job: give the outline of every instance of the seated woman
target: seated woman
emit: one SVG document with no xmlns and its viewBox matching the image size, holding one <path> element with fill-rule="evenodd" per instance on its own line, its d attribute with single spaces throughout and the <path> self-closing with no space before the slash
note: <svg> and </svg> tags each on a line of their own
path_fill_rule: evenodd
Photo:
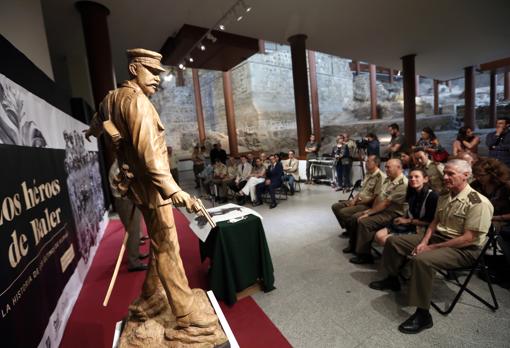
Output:
<svg viewBox="0 0 510 348">
<path fill-rule="evenodd" d="M 383 246 L 388 238 L 393 234 L 423 233 L 428 225 L 434 219 L 438 196 L 428 185 L 428 177 L 425 170 L 416 168 L 411 170 L 408 177 L 409 181 L 406 198 L 409 207 L 407 215 L 394 219 L 391 225 L 378 231 L 375 236 L 375 240 L 379 245 Z"/>
<path fill-rule="evenodd" d="M 266 169 L 263 163 L 261 158 L 256 158 L 255 162 L 255 166 L 253 166 L 251 174 L 250 174 L 246 183 L 244 187 L 239 192 L 240 199 L 239 200 L 239 204 L 244 205 L 246 201 L 246 197 L 250 196 L 252 202 L 255 202 L 257 198 L 256 195 L 256 185 L 265 181 Z"/>
<path fill-rule="evenodd" d="M 470 127 L 461 127 L 458 132 L 457 139 L 453 143 L 452 151 L 454 156 L 459 156 L 461 153 L 466 152 L 472 154 L 478 153 L 478 146 L 480 142 L 480 138 L 474 134 Z"/>
<path fill-rule="evenodd" d="M 510 168 L 500 161 L 494 158 L 481 158 L 473 165 L 473 174 L 475 181 L 472 185 L 482 194 L 488 198 L 494 207 L 494 212 L 492 220 L 494 226 L 497 232 L 499 232 L 498 241 L 502 248 L 508 262 L 510 265 Z"/>
<path fill-rule="evenodd" d="M 437 139 L 434 132 L 433 131 L 430 127 L 424 127 L 422 130 L 420 137 L 416 144 L 413 148 L 416 147 L 427 149 L 434 146 L 433 142 Z"/>
<path fill-rule="evenodd" d="M 448 158 L 448 153 L 440 143 L 433 130 L 429 127 L 424 127 L 421 133 L 421 137 L 413 148 L 419 147 L 424 149 L 425 151 L 434 162 L 445 162 Z"/>
</svg>

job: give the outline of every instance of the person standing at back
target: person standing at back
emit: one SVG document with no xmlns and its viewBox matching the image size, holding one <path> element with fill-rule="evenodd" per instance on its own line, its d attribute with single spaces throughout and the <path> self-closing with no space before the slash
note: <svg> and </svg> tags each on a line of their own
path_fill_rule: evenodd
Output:
<svg viewBox="0 0 510 348">
<path fill-rule="evenodd" d="M 495 132 L 487 134 L 486 140 L 486 144 L 489 150 L 489 157 L 495 158 L 499 160 L 505 164 L 510 167 L 510 134 L 509 129 L 510 123 L 510 119 L 506 117 L 502 117 L 497 119 Z"/>
<path fill-rule="evenodd" d="M 309 141 L 306 143 L 305 148 L 307 162 L 306 163 L 306 168 L 307 184 L 311 184 L 312 182 L 312 177 L 310 171 L 311 164 L 310 160 L 319 158 L 318 157 L 318 152 L 320 148 L 320 143 L 317 142 L 314 134 L 311 134 L 310 137 Z"/>
<path fill-rule="evenodd" d="M 400 132 L 398 124 L 394 123 L 387 128 L 391 136 L 391 139 L 389 144 L 385 150 L 386 154 L 387 154 L 388 158 L 400 158 L 400 153 L 407 148 L 404 136 Z"/>
</svg>

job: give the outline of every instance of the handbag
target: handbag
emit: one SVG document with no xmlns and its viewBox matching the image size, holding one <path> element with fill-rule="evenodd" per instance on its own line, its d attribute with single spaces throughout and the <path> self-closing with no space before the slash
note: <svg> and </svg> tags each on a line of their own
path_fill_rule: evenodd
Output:
<svg viewBox="0 0 510 348">
<path fill-rule="evenodd" d="M 444 150 L 437 151 L 432 153 L 432 158 L 434 162 L 440 162 L 445 163 L 447 160 L 449 156 L 449 155 L 448 151 Z"/>
</svg>

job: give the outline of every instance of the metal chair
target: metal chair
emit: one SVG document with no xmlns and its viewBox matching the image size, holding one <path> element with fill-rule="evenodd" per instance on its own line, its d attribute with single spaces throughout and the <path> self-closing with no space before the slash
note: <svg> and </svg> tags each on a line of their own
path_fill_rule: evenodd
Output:
<svg viewBox="0 0 510 348">
<path fill-rule="evenodd" d="M 275 189 L 275 197 L 276 201 L 287 200 L 288 198 L 288 194 L 287 190 L 283 187 L 283 182 L 282 185 L 276 188 Z M 269 191 L 265 191 L 262 196 L 262 200 L 267 203 L 271 201 L 269 193 Z"/>
<path fill-rule="evenodd" d="M 351 190 L 348 198 L 346 199 L 348 200 L 352 199 L 354 196 L 354 194 L 355 190 L 359 190 L 361 188 L 362 180 L 360 179 L 358 179 L 355 183 Z"/>
<path fill-rule="evenodd" d="M 491 226 L 488 233 L 488 239 L 483 247 L 479 256 L 471 266 L 445 270 L 438 270 L 438 272 L 445 277 L 449 277 L 448 273 L 455 275 L 453 280 L 449 282 L 456 285 L 460 288 L 454 299 L 447 308 L 443 310 L 436 303 L 431 302 L 432 307 L 438 311 L 441 315 L 448 315 L 454 308 L 463 293 L 466 292 L 475 298 L 493 311 L 496 311 L 499 307 L 492 285 L 490 278 L 487 271 L 487 267 L 485 261 L 485 255 L 490 246 L 494 244 L 496 237 L 495 227 Z M 486 279 L 492 300 L 491 304 L 468 288 L 467 287 L 472 277 L 478 269 L 482 272 Z M 468 273 L 465 280 L 461 283 L 457 276 L 457 272 L 463 272 L 467 271 Z"/>
</svg>

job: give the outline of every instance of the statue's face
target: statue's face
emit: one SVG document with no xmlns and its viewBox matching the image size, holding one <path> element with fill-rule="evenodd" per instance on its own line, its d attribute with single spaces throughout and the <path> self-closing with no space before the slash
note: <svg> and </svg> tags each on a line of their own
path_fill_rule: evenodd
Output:
<svg viewBox="0 0 510 348">
<path fill-rule="evenodd" d="M 138 63 L 130 65 L 130 71 L 134 77 L 135 82 L 139 85 L 145 95 L 150 96 L 156 92 L 160 82 L 159 72 L 156 69 L 152 69 Z"/>
</svg>

